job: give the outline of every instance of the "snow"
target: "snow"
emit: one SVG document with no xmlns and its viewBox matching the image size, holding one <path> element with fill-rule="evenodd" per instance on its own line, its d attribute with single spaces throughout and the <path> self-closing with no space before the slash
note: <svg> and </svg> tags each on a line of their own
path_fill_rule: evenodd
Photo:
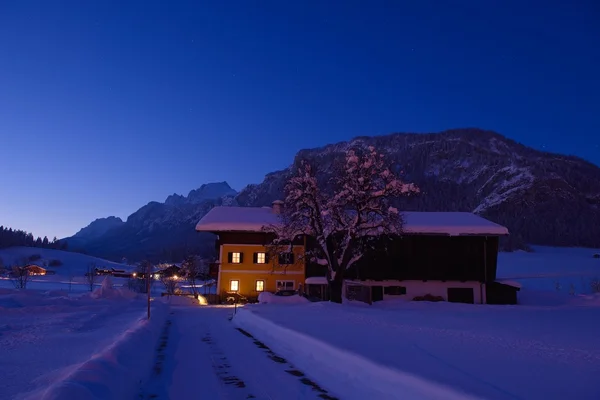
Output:
<svg viewBox="0 0 600 400">
<path fill-rule="evenodd" d="M 599 399 L 600 395 L 597 377 L 600 372 L 600 324 L 595 323 L 600 317 L 600 302 L 597 296 L 587 296 L 587 308 L 575 301 L 562 307 L 542 306 L 489 306 L 442 303 L 384 301 L 373 306 L 354 306 L 321 302 L 301 305 L 282 305 L 272 304 L 247 306 L 237 312 L 234 322 L 299 367 L 308 369 L 327 383 L 329 388 L 345 399 L 377 398 L 382 399 L 397 399 L 400 392 L 405 399 L 444 399 L 473 397 L 486 399 L 545 398 Z"/>
<path fill-rule="evenodd" d="M 507 235 L 508 231 L 506 227 L 496 224 L 472 213 L 464 212 L 400 212 L 405 221 L 403 229 L 405 233 L 410 234 L 470 235 Z M 223 231 L 240 231 L 257 232 L 262 230 L 267 226 L 280 224 L 277 214 L 272 213 L 271 208 L 257 207 L 225 207 L 221 206 L 212 208 L 198 223 L 195 230 L 208 232 Z"/>
<path fill-rule="evenodd" d="M 165 303 L 157 302 L 153 308 L 150 321 L 141 317 L 135 324 L 116 339 L 114 343 L 79 366 L 69 375 L 51 386 L 41 397 L 37 394 L 31 398 L 43 400 L 50 400 L 71 399 L 86 400 L 128 398 L 134 398 L 139 392 L 141 385 L 148 377 L 152 364 L 153 354 L 152 350 L 156 345 L 168 313 L 168 307 Z"/>
<path fill-rule="evenodd" d="M 499 225 L 472 213 L 464 212 L 403 212 L 402 214 L 405 220 L 404 229 L 404 233 L 425 234 L 438 234 L 455 236 L 462 235 L 508 235 L 508 230 L 506 227 Z"/>
<path fill-rule="evenodd" d="M 267 292 L 263 292 L 259 294 L 258 299 L 259 303 L 270 304 L 292 304 L 305 303 L 310 302 L 306 298 L 298 295 L 286 296 L 277 296 L 271 293 Z"/>
<path fill-rule="evenodd" d="M 198 299 L 191 296 L 175 295 L 167 296 L 161 297 L 161 301 L 162 301 L 173 306 L 182 306 L 203 305 L 207 305 L 208 303 L 205 297 L 200 295 Z"/>
<path fill-rule="evenodd" d="M 90 298 L 97 299 L 101 298 L 106 299 L 130 299 L 138 297 L 138 294 L 128 289 L 124 288 L 117 288 L 113 287 L 113 279 L 109 276 L 105 276 L 100 287 L 96 289 L 91 293 L 87 294 Z"/>
<path fill-rule="evenodd" d="M 497 283 L 499 283 L 517 288 L 519 288 L 519 290 L 522 286 L 519 282 L 507 280 L 496 280 Z"/>
<path fill-rule="evenodd" d="M 157 358 L 164 360 L 161 365 L 160 372 L 154 374 L 142 390 L 139 398 L 148 399 L 188 399 L 195 398 L 218 399 L 254 399 L 258 400 L 287 399 L 319 400 L 321 392 L 315 390 L 300 374 L 310 371 L 299 371 L 287 361 L 279 357 L 261 343 L 237 330 L 229 320 L 234 311 L 233 307 L 172 307 L 173 316 L 168 317 L 171 323 L 168 332 L 165 352 L 157 354 Z M 321 387 L 326 382 L 316 381 Z M 238 314 L 242 308 L 237 307 Z"/>
<path fill-rule="evenodd" d="M 240 309 L 232 321 L 239 327 L 249 332 L 259 340 L 266 343 L 277 352 L 290 360 L 301 369 L 309 371 L 316 377 L 327 383 L 330 389 L 345 399 L 363 399 L 367 398 L 388 399 L 397 399 L 400 392 L 405 400 L 429 399 L 466 400 L 474 398 L 465 394 L 407 373 L 401 372 L 376 363 L 367 358 L 352 352 L 340 349 L 314 337 L 272 322 L 268 319 L 254 313 L 254 309 Z M 288 310 L 293 316 L 298 310 Z"/>
<path fill-rule="evenodd" d="M 128 293 L 126 289 L 109 288 L 109 280 L 94 292 L 70 297 L 66 291 L 47 291 L 0 289 L 0 346 L 2 353 L 0 364 L 0 375 L 3 383 L 0 387 L 0 399 L 106 398 L 101 393 L 115 392 L 120 386 L 126 394 L 132 384 L 137 384 L 137 373 L 143 373 L 148 361 L 140 349 L 147 348 L 152 328 L 146 322 L 146 297 Z M 152 324 L 159 324 L 166 305 L 152 302 Z"/>
<path fill-rule="evenodd" d="M 496 171 L 481 187 L 477 192 L 480 194 L 493 184 L 492 190 L 481 203 L 475 208 L 474 212 L 479 213 L 483 212 L 487 209 L 491 208 L 500 204 L 519 192 L 531 187 L 535 179 L 529 168 L 525 167 L 518 167 L 514 165 L 510 165 Z"/>
<path fill-rule="evenodd" d="M 47 249 L 31 247 L 12 247 L 8 248 L 0 249 L 0 257 L 6 266 L 18 264 L 22 259 L 38 254 L 41 256 L 41 260 L 32 261 L 32 263 L 43 267 L 48 270 L 55 271 L 57 275 L 47 275 L 43 279 L 52 280 L 65 279 L 73 275 L 77 281 L 82 281 L 90 263 L 95 263 L 97 268 L 102 269 L 116 269 L 130 271 L 134 268 L 128 265 L 116 263 L 99 258 L 77 253 L 51 249 Z M 60 266 L 44 266 L 52 260 L 59 260 L 64 264 Z"/>
<path fill-rule="evenodd" d="M 196 226 L 196 231 L 212 232 L 215 231 L 246 231 L 253 232 L 260 231 L 266 226 L 279 223 L 278 215 L 273 212 L 272 208 L 257 207 L 218 206 L 213 208 L 200 220 Z"/>
<path fill-rule="evenodd" d="M 591 294 L 591 280 L 600 279 L 600 259 L 593 258 L 593 253 L 598 253 L 599 249 L 573 248 L 562 248 L 539 246 L 533 246 L 533 252 L 518 251 L 510 253 L 500 252 L 498 258 L 497 281 L 511 281 L 521 285 L 522 289 L 518 294 L 519 298 L 526 296 L 528 291 L 547 291 L 568 294 L 572 291 L 576 294 Z"/>
<path fill-rule="evenodd" d="M 306 284 L 327 285 L 328 283 L 326 277 L 307 277 L 305 281 Z"/>
</svg>

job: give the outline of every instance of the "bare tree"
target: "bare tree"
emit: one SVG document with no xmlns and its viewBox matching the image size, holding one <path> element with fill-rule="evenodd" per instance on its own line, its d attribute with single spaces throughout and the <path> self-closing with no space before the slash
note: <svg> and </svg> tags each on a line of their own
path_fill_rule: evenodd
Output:
<svg viewBox="0 0 600 400">
<path fill-rule="evenodd" d="M 168 277 L 163 275 L 162 277 L 161 275 L 161 281 L 163 284 L 165 288 L 167 295 L 173 295 L 177 292 L 178 288 L 178 282 L 176 278 L 174 277 Z"/>
<path fill-rule="evenodd" d="M 288 268 L 292 268 L 305 264 L 306 255 L 303 253 L 294 252 L 293 247 L 293 242 L 288 243 L 286 240 L 275 240 L 267 238 L 265 261 L 270 264 L 273 272 L 281 272 L 286 273 Z"/>
<path fill-rule="evenodd" d="M 401 182 L 390 170 L 383 155 L 370 146 L 366 149 L 352 149 L 347 151 L 344 164 L 335 177 L 335 192 L 330 194 L 322 191 L 317 181 L 315 171 L 307 161 L 301 162 L 297 175 L 290 178 L 285 187 L 286 198 L 280 216 L 280 223 L 264 228 L 273 235 L 272 246 L 291 244 L 301 236 L 310 236 L 315 240 L 315 246 L 309 255 L 311 259 L 327 268 L 332 302 L 341 302 L 345 271 L 357 262 L 378 237 L 389 237 L 402 233 L 403 219 L 399 210 L 391 205 L 390 200 L 420 192 L 414 184 Z"/>
<path fill-rule="evenodd" d="M 10 277 L 16 289 L 26 289 L 29 278 L 31 274 L 29 270 L 26 266 L 13 266 L 10 271 Z"/>
<path fill-rule="evenodd" d="M 98 278 L 97 271 L 97 267 L 95 262 L 90 262 L 87 267 L 87 270 L 85 275 L 86 279 L 86 283 L 88 284 L 90 292 L 94 290 L 94 286 Z"/>
<path fill-rule="evenodd" d="M 28 262 L 27 258 L 23 258 L 18 261 L 16 266 L 9 267 L 9 276 L 15 288 L 20 289 L 26 289 L 29 278 L 31 276 L 31 272 L 28 267 Z"/>
<path fill-rule="evenodd" d="M 187 282 L 192 290 L 192 294 L 197 297 L 198 291 L 198 281 L 202 280 L 205 284 L 208 276 L 208 263 L 204 260 L 199 257 L 194 255 L 191 255 L 186 258 L 182 264 L 183 273 Z"/>
</svg>

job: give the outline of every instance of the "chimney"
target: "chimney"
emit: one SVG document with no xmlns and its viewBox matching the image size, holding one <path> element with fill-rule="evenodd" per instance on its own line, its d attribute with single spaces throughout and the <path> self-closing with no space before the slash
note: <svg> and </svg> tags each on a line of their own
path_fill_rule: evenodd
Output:
<svg viewBox="0 0 600 400">
<path fill-rule="evenodd" d="M 284 204 L 285 203 L 281 200 L 274 200 L 272 204 L 272 209 L 273 213 L 277 214 L 281 214 Z"/>
</svg>

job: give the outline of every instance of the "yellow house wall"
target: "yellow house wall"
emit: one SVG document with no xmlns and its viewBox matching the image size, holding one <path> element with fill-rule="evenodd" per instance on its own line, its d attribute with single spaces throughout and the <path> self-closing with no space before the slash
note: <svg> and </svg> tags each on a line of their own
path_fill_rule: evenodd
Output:
<svg viewBox="0 0 600 400">
<path fill-rule="evenodd" d="M 252 255 L 256 252 L 266 252 L 266 247 L 259 245 L 229 244 L 222 244 L 220 251 L 220 261 L 221 261 L 218 286 L 220 295 L 224 295 L 230 291 L 230 285 L 232 280 L 239 280 L 239 289 L 238 293 L 247 297 L 255 297 L 260 293 L 256 291 L 256 280 L 264 280 L 264 291 L 272 292 L 276 292 L 276 281 L 294 281 L 294 290 L 298 289 L 299 284 L 304 283 L 305 275 L 304 250 L 303 246 L 293 246 L 295 263 L 290 265 L 279 265 L 276 260 L 270 260 L 265 264 L 254 264 Z M 228 252 L 239 252 L 244 254 L 242 263 L 229 263 Z"/>
</svg>

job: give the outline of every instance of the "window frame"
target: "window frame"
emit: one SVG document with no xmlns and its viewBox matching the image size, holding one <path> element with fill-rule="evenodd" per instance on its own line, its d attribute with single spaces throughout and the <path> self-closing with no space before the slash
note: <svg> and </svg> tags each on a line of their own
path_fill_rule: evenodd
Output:
<svg viewBox="0 0 600 400">
<path fill-rule="evenodd" d="M 240 252 L 231 252 L 232 256 L 231 259 L 231 263 L 234 264 L 241 264 L 242 262 L 242 253 Z M 236 254 L 237 256 L 237 262 L 236 259 Z"/>
<path fill-rule="evenodd" d="M 255 291 L 261 293 L 265 291 L 265 280 L 261 279 L 255 281 Z M 262 283 L 262 286 L 260 290 L 259 289 L 259 282 Z"/>
<path fill-rule="evenodd" d="M 293 280 L 276 280 L 276 291 L 285 290 L 296 290 L 294 289 L 295 285 L 295 281 Z M 284 286 L 280 288 L 279 285 L 279 283 L 292 283 L 291 288 L 288 288 L 285 284 Z"/>
<path fill-rule="evenodd" d="M 256 252 L 255 255 L 255 264 L 267 264 L 267 256 L 266 252 Z M 261 259 L 261 255 L 262 257 L 262 262 Z"/>
<path fill-rule="evenodd" d="M 240 280 L 238 279 L 233 279 L 228 282 L 230 282 L 229 287 L 229 292 L 233 292 L 236 293 L 240 291 Z M 233 283 L 236 282 L 237 284 L 237 289 L 233 289 Z"/>
<path fill-rule="evenodd" d="M 295 256 L 294 252 L 283 252 L 279 254 L 278 260 L 278 264 L 281 265 L 293 265 L 295 262 Z"/>
</svg>

